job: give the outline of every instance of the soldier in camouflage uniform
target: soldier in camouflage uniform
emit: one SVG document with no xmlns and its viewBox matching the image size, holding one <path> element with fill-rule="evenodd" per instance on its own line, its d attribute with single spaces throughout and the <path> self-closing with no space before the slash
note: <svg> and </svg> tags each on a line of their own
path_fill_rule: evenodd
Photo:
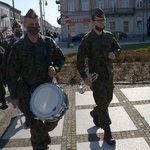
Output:
<svg viewBox="0 0 150 150">
<path fill-rule="evenodd" d="M 6 74 L 7 66 L 8 57 L 10 53 L 12 45 L 17 41 L 18 41 L 23 34 L 22 30 L 22 26 L 19 22 L 15 21 L 13 24 L 12 28 L 13 36 L 12 40 L 9 42 L 7 48 L 5 49 L 2 65 L 2 70 L 5 84 L 7 84 Z M 23 112 L 23 107 L 22 109 L 21 105 L 19 105 L 20 110 Z M 23 89 L 21 88 L 17 89 L 19 90 Z"/>
<path fill-rule="evenodd" d="M 2 72 L 3 68 L 2 70 L 2 66 L 3 56 L 5 51 L 3 47 L 0 46 L 0 101 L 2 104 L 0 107 L 0 109 L 4 109 L 3 110 L 8 108 L 8 105 L 6 103 L 5 96 L 6 92 L 5 89 L 4 78 Z"/>
<path fill-rule="evenodd" d="M 0 33 L 0 46 L 2 46 L 5 50 L 7 48 L 8 42 L 3 33 Z"/>
<path fill-rule="evenodd" d="M 22 82 L 22 88 L 24 107 L 24 114 L 29 126 L 31 135 L 31 143 L 34 150 L 46 150 L 48 145 L 50 142 L 50 137 L 48 132 L 53 130 L 57 125 L 59 121 L 53 122 L 44 122 L 40 120 L 35 119 L 35 116 L 30 109 L 30 102 L 31 94 L 35 89 L 35 88 L 44 83 L 48 82 L 52 82 L 52 78 L 53 78 L 55 74 L 59 72 L 64 63 L 64 56 L 62 52 L 55 42 L 52 38 L 43 36 L 39 34 L 40 31 L 39 20 L 38 16 L 34 10 L 30 9 L 24 17 L 24 26 L 27 30 L 27 34 L 14 44 L 12 48 L 10 56 L 8 60 L 7 75 L 8 82 L 8 86 L 10 93 L 12 105 L 16 108 L 21 102 L 19 99 L 19 95 L 17 91 L 18 87 L 18 81 L 21 80 Z"/>
<path fill-rule="evenodd" d="M 120 52 L 120 47 L 110 32 L 104 30 L 106 18 L 105 17 L 104 11 L 98 8 L 95 8 L 92 12 L 92 17 L 91 19 L 93 24 L 93 28 L 91 32 L 87 33 L 81 42 L 78 49 L 77 60 L 77 68 L 83 80 L 86 85 L 90 86 L 93 92 L 93 96 L 96 104 L 96 107 L 89 114 L 93 117 L 93 121 L 95 125 L 104 129 L 104 140 L 110 145 L 115 145 L 115 141 L 112 136 L 110 126 L 111 122 L 108 111 L 108 107 L 112 99 L 113 95 L 113 87 L 114 89 L 113 80 L 112 60 L 116 58 Z M 97 79 L 92 83 L 92 80 L 87 76 L 86 67 L 85 62 L 86 64 L 85 58 L 88 58 L 87 61 L 89 73 L 96 73 L 99 75 Z"/>
</svg>

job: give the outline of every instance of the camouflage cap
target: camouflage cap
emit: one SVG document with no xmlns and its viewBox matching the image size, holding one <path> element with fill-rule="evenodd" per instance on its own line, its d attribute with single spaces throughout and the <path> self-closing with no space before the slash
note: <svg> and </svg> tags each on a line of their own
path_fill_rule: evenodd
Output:
<svg viewBox="0 0 150 150">
<path fill-rule="evenodd" d="M 29 18 L 33 19 L 38 18 L 38 16 L 36 12 L 34 11 L 36 10 L 30 9 L 29 10 L 25 16 L 23 17 L 25 18 Z"/>
<path fill-rule="evenodd" d="M 96 8 L 92 10 L 92 17 L 96 16 L 100 18 L 105 18 L 105 14 L 103 10 L 99 8 Z"/>
<path fill-rule="evenodd" d="M 12 30 L 14 30 L 16 28 L 20 28 L 21 27 L 21 23 L 20 23 L 16 21 L 13 23 Z"/>
</svg>

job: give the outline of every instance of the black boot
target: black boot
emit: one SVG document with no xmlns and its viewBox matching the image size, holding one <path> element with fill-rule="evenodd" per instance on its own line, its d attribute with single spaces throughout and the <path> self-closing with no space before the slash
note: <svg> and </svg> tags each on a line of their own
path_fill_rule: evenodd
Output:
<svg viewBox="0 0 150 150">
<path fill-rule="evenodd" d="M 93 119 L 94 124 L 98 127 L 100 127 L 100 124 L 98 116 L 94 111 L 93 109 L 90 113 L 90 114 Z"/>
<path fill-rule="evenodd" d="M 4 97 L 2 100 L 1 98 L 2 106 L 1 104 L 0 109 L 4 110 L 8 108 L 8 104 L 7 106 L 6 101 Z"/>
<path fill-rule="evenodd" d="M 116 142 L 114 138 L 113 140 L 112 134 L 110 128 L 110 126 L 108 129 L 104 130 L 104 142 L 105 140 L 107 144 L 112 145 L 112 146 L 116 144 Z"/>
<path fill-rule="evenodd" d="M 51 139 L 48 133 L 47 138 L 47 144 L 50 144 L 51 143 Z"/>
</svg>

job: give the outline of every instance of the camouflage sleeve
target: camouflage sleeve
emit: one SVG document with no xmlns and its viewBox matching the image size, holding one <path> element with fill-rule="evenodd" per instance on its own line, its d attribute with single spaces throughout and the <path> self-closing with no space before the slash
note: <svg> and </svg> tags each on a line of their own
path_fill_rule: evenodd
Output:
<svg viewBox="0 0 150 150">
<path fill-rule="evenodd" d="M 2 64 L 3 54 L 0 53 L 0 77 L 2 74 Z"/>
<path fill-rule="evenodd" d="M 6 70 L 7 66 L 8 56 L 11 50 L 11 43 L 9 43 L 4 53 L 4 55 L 2 65 L 2 67 L 3 71 L 2 69 L 3 73 L 3 75 L 6 79 Z"/>
<path fill-rule="evenodd" d="M 17 86 L 20 72 L 19 72 L 21 67 L 20 63 L 19 58 L 16 52 L 15 45 L 12 48 L 12 49 L 8 58 L 7 71 L 7 76 L 8 86 L 11 98 L 13 99 L 17 99 L 18 97 L 17 90 Z"/>
<path fill-rule="evenodd" d="M 56 71 L 56 73 L 60 72 L 61 69 L 64 64 L 65 60 L 65 59 L 64 55 L 59 47 L 55 42 L 55 41 L 52 40 L 52 43 L 53 47 L 52 45 L 53 49 L 52 60 L 52 64 Z"/>
<path fill-rule="evenodd" d="M 2 65 L 3 59 L 4 54 L 5 50 L 4 48 L 0 46 L 0 77 L 4 76 L 3 75 L 2 71 L 3 71 Z"/>
<path fill-rule="evenodd" d="M 87 77 L 86 71 L 85 60 L 85 58 L 86 58 L 88 54 L 87 55 L 88 51 L 88 44 L 84 39 L 79 46 L 78 48 L 77 59 L 77 69 L 79 72 L 83 80 L 84 79 Z"/>
<path fill-rule="evenodd" d="M 116 38 L 113 38 L 113 42 L 112 47 L 113 53 L 114 53 L 116 57 L 120 54 L 121 50 L 121 47 L 120 46 L 115 39 Z"/>
</svg>

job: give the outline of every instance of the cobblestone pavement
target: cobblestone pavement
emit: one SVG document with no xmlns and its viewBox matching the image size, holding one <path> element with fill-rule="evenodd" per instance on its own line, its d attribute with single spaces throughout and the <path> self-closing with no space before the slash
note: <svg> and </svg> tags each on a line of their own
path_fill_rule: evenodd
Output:
<svg viewBox="0 0 150 150">
<path fill-rule="evenodd" d="M 82 149 L 91 150 L 150 150 L 150 108 L 150 84 L 116 84 L 114 91 L 114 98 L 109 108 L 110 116 L 112 120 L 112 124 L 111 126 L 113 135 L 116 140 L 116 147 L 111 147 L 106 144 L 103 140 L 103 131 L 95 127 L 89 114 L 90 111 L 95 105 L 92 99 L 91 91 L 86 91 L 85 94 L 79 94 L 76 90 L 78 85 L 64 84 L 60 85 L 68 95 L 69 103 L 69 108 L 64 117 L 60 122 L 59 128 L 57 132 L 50 133 L 52 141 L 49 149 L 60 150 L 84 150 Z M 18 117 L 16 111 L 12 106 L 9 101 L 9 93 L 7 92 L 6 98 L 8 102 L 9 107 L 5 110 L 0 110 L 0 149 L 7 150 L 28 150 L 32 149 L 31 146 L 29 129 L 21 129 L 20 123 L 17 123 L 16 120 Z M 18 128 L 14 127 L 18 126 Z"/>
</svg>

